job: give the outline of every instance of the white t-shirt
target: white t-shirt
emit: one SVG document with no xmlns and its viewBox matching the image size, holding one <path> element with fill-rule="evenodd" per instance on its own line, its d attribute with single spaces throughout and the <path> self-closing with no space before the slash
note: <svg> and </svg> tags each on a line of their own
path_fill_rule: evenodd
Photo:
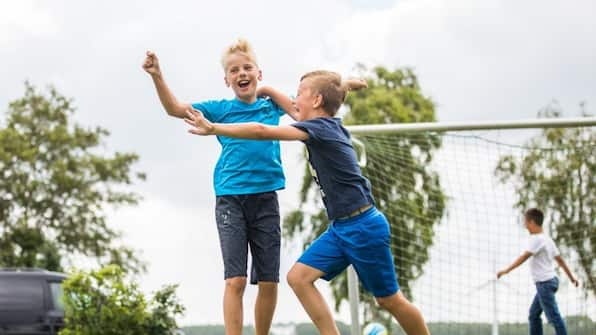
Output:
<svg viewBox="0 0 596 335">
<path fill-rule="evenodd" d="M 555 264 L 554 257 L 560 254 L 558 249 L 553 240 L 548 236 L 543 233 L 531 234 L 527 251 L 533 254 L 530 260 L 531 275 L 534 281 L 539 282 L 550 280 L 556 276 L 555 269 Z"/>
</svg>

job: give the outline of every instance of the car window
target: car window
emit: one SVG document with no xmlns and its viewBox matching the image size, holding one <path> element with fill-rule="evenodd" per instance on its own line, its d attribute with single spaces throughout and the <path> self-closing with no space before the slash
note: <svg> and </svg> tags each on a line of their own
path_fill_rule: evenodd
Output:
<svg viewBox="0 0 596 335">
<path fill-rule="evenodd" d="M 0 278 L 0 305 L 0 310 L 4 311 L 27 310 L 36 310 L 43 309 L 43 287 L 41 281 L 32 279 L 16 278 Z"/>
<path fill-rule="evenodd" d="M 50 289 L 53 307 L 53 308 L 57 310 L 64 311 L 63 291 L 62 284 L 58 282 L 50 282 L 49 285 L 50 285 Z"/>
</svg>

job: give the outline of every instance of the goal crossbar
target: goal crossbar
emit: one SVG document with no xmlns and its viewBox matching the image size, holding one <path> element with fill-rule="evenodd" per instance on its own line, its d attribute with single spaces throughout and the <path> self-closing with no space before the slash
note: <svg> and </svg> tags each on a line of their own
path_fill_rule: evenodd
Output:
<svg viewBox="0 0 596 335">
<path fill-rule="evenodd" d="M 596 117 L 577 117 L 575 118 L 551 118 L 535 119 L 473 122 L 439 122 L 417 123 L 384 124 L 366 125 L 354 125 L 345 127 L 353 134 L 372 134 L 395 133 L 415 133 L 429 131 L 441 132 L 454 131 L 488 130 L 503 129 L 519 129 L 542 128 L 582 127 L 587 127 L 596 126 Z"/>
</svg>

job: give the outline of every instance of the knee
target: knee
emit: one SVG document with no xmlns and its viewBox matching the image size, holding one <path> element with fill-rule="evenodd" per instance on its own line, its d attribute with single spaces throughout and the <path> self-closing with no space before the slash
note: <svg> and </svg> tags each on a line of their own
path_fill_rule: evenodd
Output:
<svg viewBox="0 0 596 335">
<path fill-rule="evenodd" d="M 247 282 L 246 277 L 232 277 L 234 278 L 230 278 L 226 279 L 226 290 L 228 290 L 235 294 L 242 295 L 244 292 Z"/>
<path fill-rule="evenodd" d="M 408 302 L 403 295 L 397 293 L 393 295 L 386 297 L 377 297 L 375 298 L 379 306 L 384 309 L 388 310 L 392 310 L 396 308 L 397 307 L 402 306 L 408 304 Z"/>
<path fill-rule="evenodd" d="M 303 286 L 308 284 L 307 280 L 305 280 L 303 276 L 302 277 L 298 271 L 290 270 L 288 273 L 286 278 L 287 282 L 291 288 L 295 290 L 295 289 Z"/>
<path fill-rule="evenodd" d="M 562 316 L 557 312 L 553 312 L 549 313 L 544 313 L 546 314 L 546 318 L 549 323 L 556 326 L 562 323 L 564 323 Z"/>
<path fill-rule="evenodd" d="M 531 310 L 529 313 L 528 319 L 530 322 L 538 320 L 540 320 L 540 313 L 537 313 Z"/>
</svg>

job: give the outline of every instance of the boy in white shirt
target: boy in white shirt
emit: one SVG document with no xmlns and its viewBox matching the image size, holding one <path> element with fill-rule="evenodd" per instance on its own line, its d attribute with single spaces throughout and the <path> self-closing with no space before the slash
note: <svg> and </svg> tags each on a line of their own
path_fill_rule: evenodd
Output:
<svg viewBox="0 0 596 335">
<path fill-rule="evenodd" d="M 578 287 L 578 282 L 569 269 L 565 262 L 560 255 L 559 251 L 553 240 L 548 236 L 543 233 L 542 223 L 545 217 L 540 209 L 532 208 L 526 211 L 524 215 L 525 226 L 531 235 L 527 249 L 514 263 L 504 270 L 498 272 L 497 279 L 508 273 L 519 266 L 531 257 L 530 264 L 531 274 L 536 286 L 537 292 L 531 305 L 529 313 L 529 335 L 542 335 L 543 333 L 541 314 L 543 310 L 548 320 L 553 326 L 557 335 L 567 335 L 565 323 L 560 314 L 557 303 L 555 298 L 555 294 L 558 289 L 559 281 L 555 272 L 555 261 L 561 266 L 574 286 Z"/>
</svg>

